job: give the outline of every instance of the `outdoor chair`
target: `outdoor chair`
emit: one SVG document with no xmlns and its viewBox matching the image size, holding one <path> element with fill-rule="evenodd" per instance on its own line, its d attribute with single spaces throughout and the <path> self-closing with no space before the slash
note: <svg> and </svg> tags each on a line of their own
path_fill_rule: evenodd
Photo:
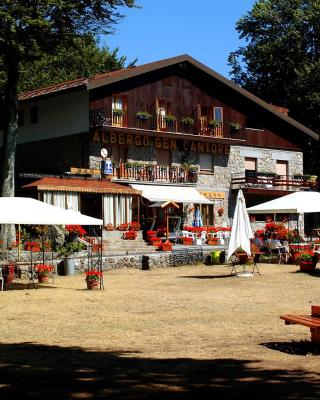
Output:
<svg viewBox="0 0 320 400">
<path fill-rule="evenodd" d="M 287 247 L 286 247 L 282 245 L 275 245 L 275 247 L 272 243 L 272 241 L 270 241 L 269 244 L 271 252 L 270 258 L 269 259 L 269 263 L 272 256 L 272 255 L 276 255 L 279 264 L 283 263 L 281 262 L 287 263 L 288 260 L 290 255 L 288 250 Z"/>
</svg>

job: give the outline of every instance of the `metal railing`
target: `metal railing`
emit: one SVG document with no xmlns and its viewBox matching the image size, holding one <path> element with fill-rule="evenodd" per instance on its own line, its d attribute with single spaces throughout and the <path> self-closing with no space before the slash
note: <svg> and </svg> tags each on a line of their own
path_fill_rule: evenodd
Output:
<svg viewBox="0 0 320 400">
<path fill-rule="evenodd" d="M 253 171 L 249 171 L 249 173 L 240 173 L 232 174 L 231 179 L 231 185 L 232 189 L 252 188 L 255 189 L 287 191 L 313 190 L 317 190 L 318 186 L 318 181 L 310 181 L 302 176 L 298 177 L 294 175 L 279 175 L 268 173 L 261 173 Z"/>
<path fill-rule="evenodd" d="M 147 164 L 140 165 L 137 163 L 113 163 L 113 173 L 112 178 L 114 179 L 121 180 L 153 182 L 187 183 L 196 183 L 198 175 L 197 171 L 189 170 L 176 166 L 172 167 L 159 165 L 145 165 Z"/>
<path fill-rule="evenodd" d="M 208 122 L 201 119 L 194 119 L 192 123 L 186 123 L 177 117 L 173 118 L 168 115 L 150 114 L 147 116 L 139 116 L 129 117 L 128 112 L 120 110 L 113 110 L 108 112 L 104 107 L 90 110 L 89 118 L 91 127 L 107 126 L 126 127 L 136 129 L 140 129 L 188 134 L 200 136 L 206 136 L 216 138 L 221 138 L 241 140 L 245 140 L 245 128 L 233 129 L 226 123 L 221 123 L 217 126 L 213 126 Z"/>
</svg>

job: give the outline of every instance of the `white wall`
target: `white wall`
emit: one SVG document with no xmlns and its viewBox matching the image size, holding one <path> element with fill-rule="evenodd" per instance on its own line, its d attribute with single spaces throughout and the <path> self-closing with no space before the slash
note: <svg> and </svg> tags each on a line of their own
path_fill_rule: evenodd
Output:
<svg viewBox="0 0 320 400">
<path fill-rule="evenodd" d="M 18 131 L 17 143 L 19 144 L 37 141 L 85 132 L 89 130 L 89 96 L 88 92 L 83 90 L 70 93 L 62 94 L 48 98 L 40 99 L 23 104 L 21 108 L 24 110 L 24 126 L 20 127 Z M 36 105 L 38 108 L 38 123 L 30 124 L 30 109 Z M 0 137 L 0 143 L 2 146 L 2 131 Z"/>
</svg>

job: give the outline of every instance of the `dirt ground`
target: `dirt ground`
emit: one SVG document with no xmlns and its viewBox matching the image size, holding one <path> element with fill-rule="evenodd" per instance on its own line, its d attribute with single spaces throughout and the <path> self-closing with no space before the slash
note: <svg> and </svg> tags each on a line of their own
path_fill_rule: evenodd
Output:
<svg viewBox="0 0 320 400">
<path fill-rule="evenodd" d="M 311 345 L 309 328 L 295 325 L 286 326 L 279 316 L 286 313 L 310 313 L 311 304 L 320 305 L 320 269 L 312 275 L 297 272 L 298 267 L 290 265 L 259 264 L 261 276 L 241 277 L 230 276 L 230 267 L 201 265 L 158 269 L 146 271 L 130 269 L 114 270 L 105 273 L 105 289 L 101 291 L 87 291 L 83 275 L 57 277 L 54 283 L 37 285 L 38 289 L 26 289 L 26 282 L 0 293 L 0 399 L 54 398 L 59 399 L 237 399 L 241 396 L 258 399 L 320 399 L 320 347 Z"/>
</svg>

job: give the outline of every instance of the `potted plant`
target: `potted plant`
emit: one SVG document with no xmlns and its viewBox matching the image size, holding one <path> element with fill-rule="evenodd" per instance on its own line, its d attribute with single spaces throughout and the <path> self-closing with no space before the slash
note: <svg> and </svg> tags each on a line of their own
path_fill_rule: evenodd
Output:
<svg viewBox="0 0 320 400">
<path fill-rule="evenodd" d="M 125 168 L 128 170 L 132 168 L 133 164 L 134 163 L 128 162 L 125 163 Z"/>
<path fill-rule="evenodd" d="M 141 120 L 147 120 L 151 118 L 152 116 L 151 114 L 146 111 L 139 111 L 136 113 L 136 117 L 140 119 Z"/>
<path fill-rule="evenodd" d="M 127 230 L 128 226 L 128 224 L 126 223 L 122 223 L 124 224 L 119 224 L 118 226 L 118 230 L 123 231 Z"/>
<path fill-rule="evenodd" d="M 209 128 L 214 129 L 220 127 L 221 124 L 222 123 L 216 120 L 209 120 L 208 123 Z"/>
<path fill-rule="evenodd" d="M 195 125 L 194 124 L 194 119 L 190 117 L 185 117 L 181 119 L 181 121 L 184 125 L 189 126 Z"/>
<path fill-rule="evenodd" d="M 133 221 L 129 223 L 129 229 L 135 231 L 139 231 L 140 229 L 140 223 L 138 222 Z"/>
<path fill-rule="evenodd" d="M 176 121 L 176 117 L 174 115 L 168 114 L 170 115 L 165 115 L 164 117 L 164 121 L 168 123 L 172 123 L 172 122 Z"/>
<path fill-rule="evenodd" d="M 53 267 L 54 266 L 50 265 L 39 264 L 34 267 L 39 283 L 43 283 L 48 282 L 49 274 L 53 271 Z"/>
<path fill-rule="evenodd" d="M 112 112 L 114 116 L 118 116 L 119 117 L 123 116 L 123 110 L 119 109 L 113 109 Z"/>
<path fill-rule="evenodd" d="M 106 230 L 109 231 L 110 231 L 114 230 L 114 225 L 111 223 L 107 223 L 105 227 Z"/>
<path fill-rule="evenodd" d="M 123 239 L 128 240 L 135 240 L 137 236 L 137 232 L 133 230 L 130 230 L 123 233 Z"/>
<path fill-rule="evenodd" d="M 240 130 L 242 126 L 237 122 L 231 122 L 229 123 L 231 130 L 235 131 L 239 131 Z"/>
<path fill-rule="evenodd" d="M 85 278 L 87 285 L 87 289 L 91 290 L 100 288 L 99 287 L 99 284 L 101 276 L 102 276 L 102 272 L 94 269 L 92 270 L 85 271 L 86 278 Z"/>
<path fill-rule="evenodd" d="M 221 217 L 224 213 L 224 207 L 220 206 L 222 207 L 219 207 L 217 211 L 219 216 Z"/>
<path fill-rule="evenodd" d="M 313 271 L 316 267 L 316 266 L 318 259 L 318 255 L 313 252 L 314 251 L 308 250 L 303 250 L 305 251 L 298 252 L 295 256 L 295 260 L 299 263 L 300 267 L 300 271 L 304 271 L 302 272 L 309 271 Z"/>
<path fill-rule="evenodd" d="M 169 240 L 168 240 L 163 243 L 161 243 L 158 247 L 159 250 L 162 251 L 172 251 L 172 245 Z"/>
<path fill-rule="evenodd" d="M 241 264 L 247 264 L 249 261 L 249 257 L 247 253 L 240 247 L 236 250 L 235 254 Z"/>
</svg>

